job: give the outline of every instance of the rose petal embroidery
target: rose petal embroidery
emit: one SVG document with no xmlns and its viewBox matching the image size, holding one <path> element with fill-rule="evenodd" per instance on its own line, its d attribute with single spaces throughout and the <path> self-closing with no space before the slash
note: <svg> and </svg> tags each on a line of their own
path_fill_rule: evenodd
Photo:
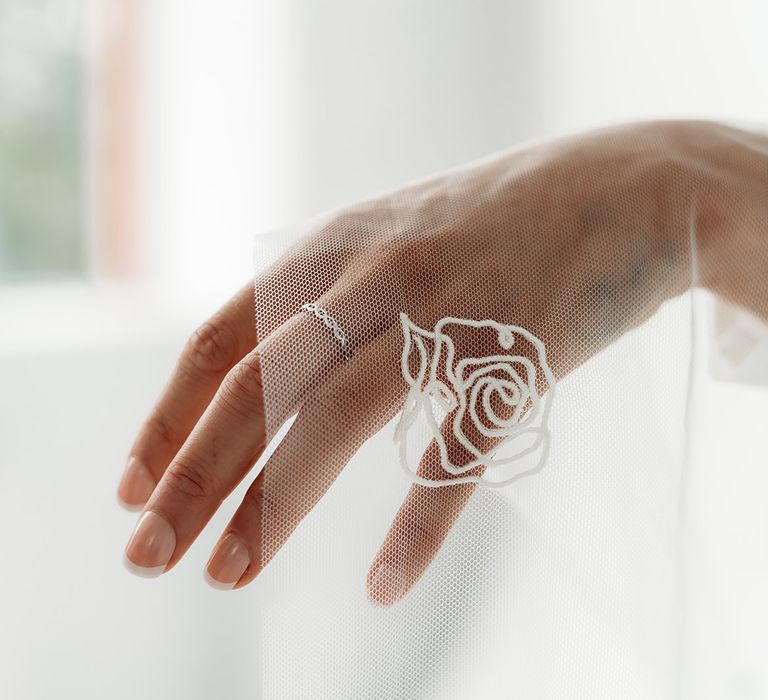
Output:
<svg viewBox="0 0 768 700">
<path fill-rule="evenodd" d="M 554 374 L 548 366 L 544 342 L 522 327 L 487 320 L 478 321 L 447 316 L 436 323 L 433 332 L 420 328 L 401 312 L 400 317 L 404 338 L 401 366 L 403 378 L 410 387 L 395 432 L 395 440 L 399 445 L 400 465 L 413 481 L 428 487 L 448 486 L 463 483 L 480 483 L 492 487 L 502 487 L 542 469 L 549 454 L 550 434 L 547 424 L 556 384 Z M 420 414 L 424 416 L 438 447 L 442 468 L 454 478 L 428 479 L 418 475 L 407 459 L 406 438 Z M 490 328 L 496 331 L 501 352 L 485 357 L 466 357 L 457 361 L 454 341 L 445 330 L 450 324 L 480 329 Z M 445 416 L 456 440 L 472 457 L 460 466 L 452 463 L 434 411 L 435 407 Z M 462 426 L 468 419 L 478 434 L 494 440 L 493 448 L 483 453 L 464 433 Z M 494 473 L 525 458 L 529 458 L 535 464 L 508 477 L 494 478 Z M 512 352 L 518 338 L 524 339 L 534 351 L 534 359 Z M 521 436 L 527 436 L 529 444 L 503 457 L 498 454 Z M 491 404 L 494 395 L 511 411 L 507 417 L 498 415 Z M 545 378 L 547 388 L 542 396 L 537 390 L 537 372 Z M 485 469 L 481 475 L 467 473 L 481 466 Z M 416 362 L 416 372 L 412 371 L 412 355 Z"/>
</svg>

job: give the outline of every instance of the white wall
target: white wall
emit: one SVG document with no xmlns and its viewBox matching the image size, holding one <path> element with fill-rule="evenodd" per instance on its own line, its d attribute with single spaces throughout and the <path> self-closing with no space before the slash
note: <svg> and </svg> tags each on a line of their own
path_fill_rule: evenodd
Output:
<svg viewBox="0 0 768 700">
<path fill-rule="evenodd" d="M 147 204 L 145 239 L 150 276 L 175 290 L 229 293 L 250 271 L 251 236 L 261 230 L 295 222 L 307 216 L 504 147 L 534 134 L 541 115 L 541 35 L 535 3 L 516 5 L 503 2 L 354 2 L 190 3 L 179 0 L 165 0 L 148 11 L 147 78 L 145 85 L 143 194 Z"/>
<path fill-rule="evenodd" d="M 250 238 L 255 232 L 276 227 L 528 139 L 613 121 L 666 116 L 697 116 L 746 120 L 768 120 L 767 42 L 768 5 L 760 0 L 611 1 L 568 2 L 564 0 L 420 2 L 327 1 L 321 2 L 195 2 L 164 0 L 146 4 L 143 88 L 142 192 L 145 203 L 145 245 L 149 278 L 185 295 L 227 294 L 250 272 Z"/>
<path fill-rule="evenodd" d="M 712 0 L 648 0 L 641 3 L 594 0 L 578 3 L 550 0 L 544 3 L 542 23 L 546 28 L 543 77 L 546 84 L 546 128 L 553 130 L 585 128 L 595 123 L 666 116 L 765 121 L 768 117 L 768 83 L 765 79 L 768 51 L 765 33 L 768 26 L 768 5 L 760 0 L 739 0 L 729 3 Z"/>
</svg>

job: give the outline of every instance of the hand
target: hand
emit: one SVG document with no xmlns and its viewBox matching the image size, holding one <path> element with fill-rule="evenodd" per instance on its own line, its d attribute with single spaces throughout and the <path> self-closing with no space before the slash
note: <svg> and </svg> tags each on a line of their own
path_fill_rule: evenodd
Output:
<svg viewBox="0 0 768 700">
<path fill-rule="evenodd" d="M 664 301 L 698 283 L 768 317 L 768 293 L 756 284 L 766 266 L 766 139 L 706 121 L 635 124 L 526 148 L 346 209 L 327 220 L 256 281 L 258 310 L 249 284 L 191 337 L 166 388 L 137 437 L 118 493 L 124 503 L 145 508 L 125 553 L 136 573 L 158 575 L 176 564 L 229 493 L 249 471 L 278 427 L 294 413 L 297 419 L 252 484 L 206 566 L 211 582 L 226 588 L 245 586 L 256 577 L 362 444 L 399 413 L 407 390 L 399 360 L 404 341 L 398 315 L 402 311 L 423 328 L 431 329 L 440 318 L 490 319 L 526 328 L 544 342 L 554 375 L 559 379 L 627 331 L 650 317 Z M 413 484 L 372 564 L 367 583 L 371 600 L 387 606 L 406 594 L 429 564 L 477 484 L 463 483 L 440 489 Z M 336 340 L 299 306 L 314 299 L 338 319 L 351 338 L 352 358 L 345 359 Z M 448 479 L 436 441 L 421 458 L 417 474 L 426 479 Z M 447 419 L 441 429 L 452 464 L 466 464 L 471 457 Z M 464 350 L 476 358 L 492 354 L 492 338 L 463 337 Z M 472 443 L 487 452 L 495 441 L 464 423 Z M 496 394 L 491 407 L 501 413 L 511 408 Z M 546 381 L 537 373 L 536 384 L 546 391 Z"/>
</svg>

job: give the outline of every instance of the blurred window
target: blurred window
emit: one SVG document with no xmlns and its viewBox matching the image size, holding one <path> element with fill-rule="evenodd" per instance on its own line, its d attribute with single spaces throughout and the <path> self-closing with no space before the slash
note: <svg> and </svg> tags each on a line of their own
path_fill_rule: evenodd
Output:
<svg viewBox="0 0 768 700">
<path fill-rule="evenodd" d="M 83 136 L 84 110 L 81 0 L 0 0 L 0 282 L 81 276 L 84 269 L 84 228 L 85 222 Z"/>
</svg>

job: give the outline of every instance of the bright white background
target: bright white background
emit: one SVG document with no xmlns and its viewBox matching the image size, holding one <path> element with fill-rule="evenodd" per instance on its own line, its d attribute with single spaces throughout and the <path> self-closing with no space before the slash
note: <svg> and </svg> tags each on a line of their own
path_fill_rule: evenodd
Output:
<svg viewBox="0 0 768 700">
<path fill-rule="evenodd" d="M 665 116 L 691 116 L 768 122 L 768 4 L 761 1 L 502 1 L 352 2 L 155 0 L 142 4 L 140 69 L 139 212 L 139 272 L 132 280 L 116 282 L 101 274 L 96 253 L 89 281 L 80 284 L 0 289 L 0 621 L 0 696 L 10 698 L 256 698 L 260 692 L 257 589 L 226 595 L 206 588 L 201 571 L 217 532 L 233 509 L 239 492 L 171 576 L 152 582 L 129 577 L 120 558 L 135 518 L 119 511 L 113 494 L 131 438 L 172 366 L 175 355 L 192 328 L 251 276 L 252 235 L 519 142 L 614 121 Z M 768 552 L 754 549 L 768 538 L 767 478 L 749 451 L 724 446 L 712 429 L 702 431 L 696 448 L 711 456 L 702 469 L 702 487 L 718 494 L 718 508 L 693 518 L 710 530 L 714 549 L 722 557 L 715 577 L 745 650 L 768 623 L 762 590 L 743 582 L 766 582 Z M 712 414 L 698 417 L 705 426 L 729 421 L 741 429 L 765 431 L 756 412 L 716 413 L 716 406 L 760 406 L 766 389 L 713 383 L 702 387 Z M 768 697 L 758 683 L 759 660 L 746 657 L 742 671 L 712 697 Z M 99 209 L 94 201 L 93 249 L 99 250 Z M 714 642 L 700 642 L 702 658 L 723 652 Z M 691 688 L 691 697 L 705 697 L 704 689 Z M 723 469 L 732 477 L 721 488 Z"/>
</svg>

